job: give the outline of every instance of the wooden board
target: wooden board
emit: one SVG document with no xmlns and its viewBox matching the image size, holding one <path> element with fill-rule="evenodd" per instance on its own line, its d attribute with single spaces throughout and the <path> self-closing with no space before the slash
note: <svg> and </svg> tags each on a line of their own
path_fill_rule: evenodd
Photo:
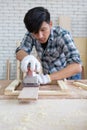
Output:
<svg viewBox="0 0 87 130">
<path fill-rule="evenodd" d="M 25 101 L 30 100 L 34 100 L 38 99 L 38 93 L 39 87 L 24 87 L 21 91 L 18 97 L 18 100 Z"/>
<path fill-rule="evenodd" d="M 84 79 L 87 79 L 87 37 L 74 37 L 75 44 L 78 49 L 80 53 L 80 55 L 84 68 Z"/>
<path fill-rule="evenodd" d="M 67 80 L 63 81 L 64 80 L 58 80 L 57 83 L 61 89 L 61 90 L 66 91 L 68 91 L 67 82 Z"/>
<path fill-rule="evenodd" d="M 7 80 L 10 80 L 10 68 L 11 64 L 8 58 L 7 63 L 7 75 L 6 76 Z"/>
<path fill-rule="evenodd" d="M 76 81 L 72 83 L 77 87 L 87 90 L 87 84 Z"/>
<path fill-rule="evenodd" d="M 60 17 L 59 15 L 58 21 L 59 25 L 63 28 L 71 32 L 71 18 L 70 17 L 65 15 L 61 15 Z"/>
<path fill-rule="evenodd" d="M 11 82 L 5 89 L 4 94 L 7 95 L 19 95 L 19 91 L 16 90 L 17 86 L 20 84 L 20 80 L 15 80 Z"/>
</svg>

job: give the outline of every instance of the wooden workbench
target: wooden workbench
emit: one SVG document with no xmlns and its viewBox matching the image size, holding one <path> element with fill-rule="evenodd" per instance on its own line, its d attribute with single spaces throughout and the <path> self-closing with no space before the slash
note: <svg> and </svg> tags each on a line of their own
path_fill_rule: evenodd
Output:
<svg viewBox="0 0 87 130">
<path fill-rule="evenodd" d="M 34 102 L 26 103 L 28 104 L 19 103 L 18 100 L 0 100 L 0 130 L 46 130 L 44 129 L 49 130 L 87 130 L 87 100 L 85 99 L 54 99 L 39 99 L 38 101 Z"/>
<path fill-rule="evenodd" d="M 17 100 L 17 96 L 5 96 L 3 95 L 5 87 L 10 83 L 13 81 L 7 81 L 1 80 L 3 81 L 0 81 L 1 88 L 0 89 L 0 130 L 46 130 L 87 130 L 87 91 L 74 87 L 73 87 L 71 82 L 69 82 L 69 90 L 71 94 L 66 96 L 65 95 L 59 96 L 51 96 L 47 97 L 43 96 L 39 96 L 39 99 L 35 101 L 31 101 L 27 103 L 22 103 Z M 47 85 L 46 86 L 42 86 L 41 85 L 40 90 L 49 90 L 60 89 L 55 85 Z M 18 88 L 19 92 L 22 88 L 21 84 Z M 2 87 L 3 85 L 3 89 Z"/>
<path fill-rule="evenodd" d="M 66 99 L 64 98 L 73 99 L 87 99 L 87 90 L 85 90 L 79 87 L 75 87 L 75 85 L 73 85 L 73 81 L 67 81 L 67 84 L 66 82 L 68 89 L 68 91 L 64 92 L 65 94 L 58 95 L 54 96 L 53 95 L 51 96 L 52 95 L 48 96 L 44 95 L 39 95 L 39 97 L 37 98 L 42 99 Z M 0 90 L 0 99 L 17 99 L 18 95 L 16 96 L 8 96 L 4 95 L 4 91 L 7 86 L 13 81 L 9 80 L 0 80 L 0 87 L 1 85 Z M 58 91 L 59 90 L 60 92 L 60 87 L 58 87 L 58 85 L 54 83 L 53 84 L 45 85 L 39 87 L 39 90 L 45 90 L 43 91 L 48 90 L 54 90 Z M 21 91 L 23 87 L 21 83 L 17 88 L 17 91 Z M 81 80 L 81 82 L 83 82 L 87 84 L 87 80 Z"/>
</svg>

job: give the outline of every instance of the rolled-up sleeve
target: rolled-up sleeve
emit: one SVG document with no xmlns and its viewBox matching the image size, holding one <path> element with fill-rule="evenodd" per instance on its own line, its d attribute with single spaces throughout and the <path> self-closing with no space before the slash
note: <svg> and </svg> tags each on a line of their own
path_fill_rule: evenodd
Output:
<svg viewBox="0 0 87 130">
<path fill-rule="evenodd" d="M 26 51 L 29 55 L 30 53 L 31 52 L 33 47 L 33 43 L 34 43 L 32 38 L 30 34 L 28 33 L 26 33 L 22 41 L 21 42 L 20 46 L 18 48 L 17 46 L 16 53 L 20 50 L 23 50 Z"/>
</svg>

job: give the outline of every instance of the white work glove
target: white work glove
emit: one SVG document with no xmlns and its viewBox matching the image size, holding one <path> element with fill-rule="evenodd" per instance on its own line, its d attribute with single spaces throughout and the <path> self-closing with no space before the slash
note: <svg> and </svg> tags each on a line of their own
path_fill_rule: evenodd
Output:
<svg viewBox="0 0 87 130">
<path fill-rule="evenodd" d="M 21 62 L 21 69 L 23 72 L 27 72 L 29 70 L 27 69 L 29 62 L 30 64 L 30 70 L 33 71 L 40 72 L 41 70 L 41 65 L 39 61 L 32 55 L 28 55 L 26 56 L 25 56 Z"/>
<path fill-rule="evenodd" d="M 48 74 L 44 75 L 42 74 L 37 74 L 37 78 L 39 83 L 44 85 L 45 84 L 51 83 L 51 79 L 49 75 Z"/>
</svg>

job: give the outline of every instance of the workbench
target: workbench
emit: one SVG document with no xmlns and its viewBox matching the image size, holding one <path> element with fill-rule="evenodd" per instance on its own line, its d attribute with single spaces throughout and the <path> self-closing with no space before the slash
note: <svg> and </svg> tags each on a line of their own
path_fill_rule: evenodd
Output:
<svg viewBox="0 0 87 130">
<path fill-rule="evenodd" d="M 0 91 L 0 130 L 42 130 L 83 130 L 87 130 L 87 90 L 85 90 L 75 87 L 73 88 L 71 84 L 72 83 L 69 83 L 70 87 L 69 91 L 70 93 L 70 95 L 52 96 L 40 96 L 39 95 L 38 100 L 32 101 L 27 102 L 27 103 L 18 101 L 17 96 L 4 96 L 3 94 L 4 88 L 12 81 L 6 81 L 2 80 L 1 82 L 0 80 L 0 85 L 3 86 L 3 90 L 1 86 Z M 41 91 L 42 89 L 46 90 L 47 88 L 52 90 L 57 89 L 56 86 L 57 85 L 48 85 L 44 86 L 41 86 Z M 19 86 L 18 90 L 21 90 Z"/>
</svg>

